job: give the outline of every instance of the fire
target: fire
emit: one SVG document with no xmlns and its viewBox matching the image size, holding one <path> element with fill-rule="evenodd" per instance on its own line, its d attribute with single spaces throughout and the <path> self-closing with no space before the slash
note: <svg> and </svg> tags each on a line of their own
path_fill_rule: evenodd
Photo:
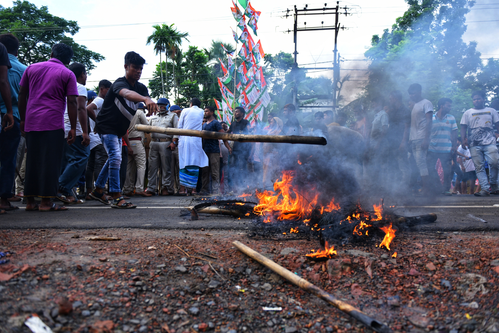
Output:
<svg viewBox="0 0 499 333">
<path fill-rule="evenodd" d="M 293 220 L 302 219 L 310 215 L 316 206 L 319 194 L 317 194 L 313 197 L 310 197 L 310 192 L 314 192 L 314 190 L 303 193 L 292 187 L 292 183 L 294 174 L 292 171 L 283 171 L 282 181 L 276 181 L 274 184 L 274 191 L 256 192 L 256 195 L 259 200 L 259 204 L 255 206 L 254 211 L 256 214 L 268 216 L 278 212 L 277 220 Z"/>
<path fill-rule="evenodd" d="M 299 159 L 298 161 L 298 164 L 301 165 L 302 165 L 302 163 Z"/>
<path fill-rule="evenodd" d="M 298 228 L 291 228 L 290 233 L 298 233 Z"/>
<path fill-rule="evenodd" d="M 384 231 L 385 232 L 385 236 L 383 240 L 379 246 L 385 246 L 389 251 L 390 249 L 390 245 L 391 241 L 395 238 L 395 234 L 396 230 L 392 228 L 392 224 L 391 223 L 389 227 L 381 227 L 380 229 Z"/>
<path fill-rule="evenodd" d="M 248 194 L 247 193 L 237 196 L 241 198 L 247 197 L 251 197 L 252 195 L 253 194 Z"/>
<path fill-rule="evenodd" d="M 382 220 L 382 213 L 383 211 L 382 204 L 378 205 L 373 205 L 374 210 L 376 217 L 377 218 L 372 221 L 378 221 Z"/>
<path fill-rule="evenodd" d="M 244 203 L 238 202 L 234 203 L 237 205 L 243 206 L 246 204 Z"/>
<path fill-rule="evenodd" d="M 396 252 L 391 256 L 394 258 L 398 257 L 397 256 L 397 252 Z"/>
<path fill-rule="evenodd" d="M 335 250 L 333 245 L 330 249 L 328 243 L 326 240 L 325 244 L 325 248 L 324 250 L 320 250 L 316 252 L 314 250 L 310 250 L 314 252 L 315 253 L 308 254 L 305 256 L 312 258 L 320 259 L 324 258 L 332 258 L 333 255 L 337 255 L 337 251 Z"/>
<path fill-rule="evenodd" d="M 326 206 L 325 210 L 326 212 L 330 212 L 341 209 L 340 208 L 340 205 L 336 203 L 335 204 L 335 199 L 333 198 L 330 203 Z"/>
<path fill-rule="evenodd" d="M 365 221 L 360 221 L 360 223 L 356 225 L 354 229 L 353 234 L 355 234 L 359 236 L 363 236 L 363 232 L 365 229 L 365 233 L 366 237 L 368 234 L 368 230 L 366 229 L 373 226 L 371 225 L 370 225 L 364 222 Z"/>
</svg>

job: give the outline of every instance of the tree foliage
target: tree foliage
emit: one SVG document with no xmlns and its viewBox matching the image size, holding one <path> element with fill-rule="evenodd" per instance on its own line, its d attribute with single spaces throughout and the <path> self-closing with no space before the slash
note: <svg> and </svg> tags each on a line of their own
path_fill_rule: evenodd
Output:
<svg viewBox="0 0 499 333">
<path fill-rule="evenodd" d="M 95 67 L 95 63 L 106 59 L 101 54 L 91 51 L 83 45 L 77 43 L 69 36 L 73 36 L 79 31 L 79 27 L 76 21 L 68 20 L 50 14 L 46 6 L 42 6 L 38 8 L 33 4 L 27 1 L 19 1 L 13 1 L 13 6 L 8 8 L 0 6 L 0 33 L 13 33 L 20 40 L 19 60 L 26 65 L 48 60 L 50 57 L 52 46 L 57 43 L 62 42 L 69 45 L 73 48 L 74 56 L 72 60 L 84 64 L 88 73 Z"/>
<path fill-rule="evenodd" d="M 435 104 L 439 98 L 446 97 L 453 99 L 456 111 L 467 108 L 470 104 L 469 92 L 472 88 L 481 65 L 480 53 L 476 49 L 476 42 L 465 43 L 462 38 L 466 30 L 465 15 L 475 2 L 466 0 L 406 0 L 410 7 L 395 23 L 390 30 L 386 29 L 381 36 L 375 34 L 372 39 L 372 47 L 364 54 L 372 61 L 369 67 L 369 79 L 366 89 L 366 95 L 368 99 L 381 95 L 387 95 L 390 91 L 396 89 L 405 92 L 411 83 L 421 83 L 426 98 L 430 99 Z"/>
</svg>

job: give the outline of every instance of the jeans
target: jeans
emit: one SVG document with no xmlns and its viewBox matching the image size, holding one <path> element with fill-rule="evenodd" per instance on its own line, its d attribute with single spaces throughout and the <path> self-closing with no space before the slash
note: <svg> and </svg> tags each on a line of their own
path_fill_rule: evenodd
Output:
<svg viewBox="0 0 499 333">
<path fill-rule="evenodd" d="M 452 179 L 453 174 L 452 169 L 452 157 L 451 153 L 438 153 L 429 151 L 427 157 L 429 169 L 429 173 L 431 184 L 435 191 L 442 192 L 450 190 L 450 186 Z M 436 164 L 438 159 L 440 159 L 444 175 L 443 187 L 442 187 L 438 173 L 436 169 Z"/>
<path fill-rule="evenodd" d="M 498 185 L 498 150 L 495 144 L 489 144 L 491 145 L 480 146 L 476 146 L 470 147 L 470 151 L 473 162 L 475 166 L 476 174 L 480 184 L 482 190 L 489 190 L 490 188 L 484 166 L 486 160 L 489 166 L 490 185 Z"/>
<path fill-rule="evenodd" d="M 123 144 L 121 150 L 122 148 L 121 161 L 119 174 L 120 182 L 119 181 L 120 189 L 120 193 L 126 180 L 127 171 L 128 159 L 128 147 L 124 145 Z"/>
<path fill-rule="evenodd" d="M 107 160 L 107 154 L 102 144 L 100 144 L 91 149 L 90 154 L 88 161 L 85 175 L 87 192 L 91 192 L 93 189 L 93 185 L 100 173 Z"/>
<path fill-rule="evenodd" d="M 64 144 L 64 152 L 62 166 L 62 173 L 59 178 L 59 188 L 63 195 L 71 195 L 73 187 L 75 187 L 86 167 L 90 153 L 90 149 L 87 145 L 85 148 L 82 144 L 83 139 L 82 136 L 77 136 L 73 144 L 69 145 L 65 139 Z"/>
<path fill-rule="evenodd" d="M 427 150 L 423 150 L 422 147 L 423 140 L 413 140 L 415 141 L 411 141 L 412 150 L 416 164 L 419 170 L 420 174 L 421 177 L 428 176 L 429 174 L 427 164 Z"/>
<path fill-rule="evenodd" d="M 120 168 L 122 156 L 122 143 L 121 138 L 115 135 L 111 134 L 101 134 L 101 140 L 106 151 L 108 155 L 108 159 L 104 165 L 95 183 L 95 186 L 101 189 L 104 189 L 109 178 L 109 192 L 114 193 L 120 193 Z"/>
<path fill-rule="evenodd" d="M 17 150 L 21 136 L 20 127 L 20 123 L 18 119 L 14 117 L 14 125 L 10 130 L 6 131 L 2 130 L 0 133 L 0 198 L 6 199 L 13 196 L 12 190 L 13 188 L 16 175 L 16 168 Z"/>
<path fill-rule="evenodd" d="M 220 153 L 205 153 L 208 157 L 209 161 L 209 166 L 202 168 L 202 187 L 201 191 L 204 192 L 216 194 L 220 194 Z M 211 191 L 210 191 L 210 178 L 211 180 Z"/>
</svg>

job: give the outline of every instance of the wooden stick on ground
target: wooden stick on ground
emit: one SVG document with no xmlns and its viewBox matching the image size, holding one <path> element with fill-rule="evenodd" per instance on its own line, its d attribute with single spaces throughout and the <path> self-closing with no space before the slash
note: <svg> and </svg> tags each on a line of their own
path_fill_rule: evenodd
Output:
<svg viewBox="0 0 499 333">
<path fill-rule="evenodd" d="M 349 304 L 337 299 L 332 295 L 319 288 L 313 284 L 304 279 L 299 277 L 288 270 L 241 243 L 238 241 L 231 243 L 245 254 L 273 271 L 292 283 L 310 293 L 319 297 L 340 310 L 356 319 L 368 327 L 377 332 L 391 332 L 388 326 L 370 317 L 361 311 L 355 308 Z"/>
<path fill-rule="evenodd" d="M 267 142 L 280 143 L 303 144 L 322 145 L 326 145 L 327 141 L 324 137 L 306 136 L 271 135 L 255 135 L 233 134 L 208 131 L 202 131 L 172 128 L 167 128 L 143 125 L 135 125 L 135 130 L 146 132 L 153 132 L 171 135 L 190 136 L 199 137 L 207 139 L 225 140 L 243 142 Z"/>
</svg>

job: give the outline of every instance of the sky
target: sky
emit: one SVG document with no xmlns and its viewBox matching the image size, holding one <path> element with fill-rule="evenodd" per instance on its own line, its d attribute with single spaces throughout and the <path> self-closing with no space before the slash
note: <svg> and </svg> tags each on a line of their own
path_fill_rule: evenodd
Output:
<svg viewBox="0 0 499 333">
<path fill-rule="evenodd" d="M 73 37 L 75 41 L 104 56 L 106 60 L 99 62 L 88 78 L 87 88 L 91 89 L 102 79 L 113 81 L 124 74 L 123 61 L 126 51 L 136 51 L 146 59 L 141 82 L 147 84 L 160 57 L 154 53 L 153 45 L 146 45 L 146 38 L 152 34 L 154 24 L 174 24 L 180 32 L 189 32 L 189 42 L 183 41 L 182 48 L 186 50 L 190 44 L 202 48 L 209 48 L 213 39 L 234 44 L 230 27 L 237 29 L 236 22 L 233 18 L 230 9 L 232 0 L 214 1 L 196 0 L 184 1 L 170 0 L 160 1 L 144 0 L 140 1 L 124 0 L 83 0 L 79 1 L 47 0 L 30 0 L 39 7 L 45 4 L 51 14 L 79 22 L 80 31 Z M 408 5 L 402 0 L 359 0 L 357 1 L 340 1 L 340 7 L 348 7 L 349 16 L 340 15 L 340 23 L 345 29 L 340 31 L 338 37 L 338 49 L 341 56 L 342 75 L 351 74 L 351 81 L 345 87 L 345 92 L 351 91 L 350 98 L 354 98 L 364 83 L 367 64 L 363 55 L 368 48 L 373 34 L 380 34 L 394 23 L 396 18 L 402 16 Z M 275 54 L 281 51 L 293 53 L 293 16 L 286 17 L 286 9 L 293 10 L 292 6 L 296 4 L 298 8 L 321 8 L 327 3 L 327 7 L 335 6 L 336 2 L 311 2 L 280 0 L 254 0 L 250 2 L 254 8 L 262 13 L 258 23 L 258 37 L 253 36 L 256 43 L 260 39 L 265 53 Z M 474 10 L 469 16 L 468 21 L 478 21 L 470 24 L 465 40 L 478 40 L 478 49 L 489 57 L 499 57 L 499 49 L 493 41 L 496 34 L 482 34 L 485 27 L 498 27 L 497 16 L 499 8 L 499 0 L 478 0 Z M 298 64 L 302 67 L 323 67 L 332 66 L 334 42 L 334 31 L 309 31 L 298 33 Z M 328 26 L 334 24 L 334 15 L 318 15 L 300 19 L 299 26 Z M 327 70 L 310 71 L 310 75 L 332 75 Z M 0 4 L 5 7 L 12 7 L 12 1 L 0 0 Z"/>
</svg>

